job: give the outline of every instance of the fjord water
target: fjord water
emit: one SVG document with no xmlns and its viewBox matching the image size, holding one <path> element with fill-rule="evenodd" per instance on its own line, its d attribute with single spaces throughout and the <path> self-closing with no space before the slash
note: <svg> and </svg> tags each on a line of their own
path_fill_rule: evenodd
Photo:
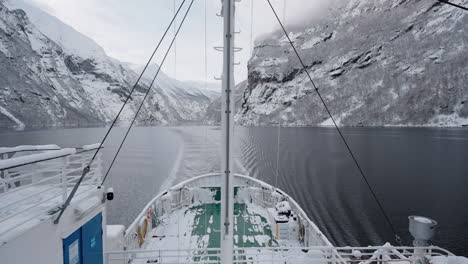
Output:
<svg viewBox="0 0 468 264">
<path fill-rule="evenodd" d="M 468 256 L 468 129 L 393 128 L 344 128 L 343 132 L 370 183 L 405 245 L 410 245 L 412 241 L 408 231 L 408 215 L 422 215 L 436 219 L 439 224 L 434 244 L 448 249 L 457 254 Z M 368 188 L 348 153 L 336 130 L 332 128 L 273 128 L 241 128 L 240 147 L 243 154 L 244 166 L 252 175 L 277 186 L 292 196 L 303 208 L 309 216 L 335 245 L 351 245 L 356 246 L 379 245 L 387 241 L 397 246 L 391 229 L 380 211 Z"/>
<path fill-rule="evenodd" d="M 357 246 L 378 245 L 388 241 L 395 244 L 391 230 L 348 154 L 336 131 L 331 128 L 283 128 L 271 127 L 257 128 L 235 127 L 235 172 L 250 175 L 277 186 L 292 196 L 333 243 L 341 246 L 350 245 Z M 439 225 L 434 244 L 444 247 L 457 254 L 468 256 L 468 129 L 392 128 L 344 128 L 343 132 L 397 231 L 401 236 L 405 245 L 410 245 L 411 239 L 407 231 L 408 215 L 423 215 L 437 219 Z M 219 149 L 220 130 L 212 127 L 137 127 L 132 132 L 111 172 L 107 185 L 114 188 L 117 197 L 108 206 L 108 223 L 129 225 L 149 200 L 162 190 L 178 182 L 201 174 L 219 171 L 220 154 Z M 105 132 L 104 128 L 81 128 L 10 132 L 0 132 L 0 146 L 14 146 L 24 144 L 57 144 L 63 147 L 75 147 L 99 141 Z M 118 128 L 112 132 L 104 150 L 104 172 L 106 171 L 124 133 L 124 128 Z"/>
</svg>

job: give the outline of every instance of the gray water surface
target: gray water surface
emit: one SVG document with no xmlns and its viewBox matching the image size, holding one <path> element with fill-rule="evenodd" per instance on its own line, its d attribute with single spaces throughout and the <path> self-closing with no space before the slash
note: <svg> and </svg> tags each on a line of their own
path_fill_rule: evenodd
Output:
<svg viewBox="0 0 468 264">
<path fill-rule="evenodd" d="M 468 255 L 468 129 L 393 128 L 344 128 L 343 132 L 362 168 L 397 232 L 406 246 L 412 242 L 407 228 L 409 215 L 422 215 L 436 219 L 439 223 L 438 232 L 434 240 L 434 244 L 448 249 L 457 254 Z M 379 245 L 387 241 L 396 245 L 390 224 L 388 224 L 335 129 L 330 128 L 241 128 L 240 134 L 244 165 L 251 174 L 282 189 L 291 195 L 334 244 L 342 246 L 351 245 L 356 246 Z"/>
<path fill-rule="evenodd" d="M 389 241 L 394 244 L 393 234 L 335 130 L 330 128 L 250 128 L 236 127 L 235 132 L 235 171 L 253 176 L 275 185 L 290 194 L 335 245 L 376 245 Z M 409 245 L 411 241 L 407 229 L 407 215 L 416 214 L 431 217 L 439 221 L 439 231 L 433 243 L 443 247 L 457 254 L 468 255 L 468 129 L 388 128 L 347 128 L 342 130 L 396 230 L 402 236 L 404 244 Z M 165 188 L 188 178 L 206 173 L 219 171 L 220 155 L 219 146 L 220 130 L 213 127 L 138 127 L 132 131 L 105 185 L 115 188 L 116 199 L 108 204 L 108 224 L 123 224 L 128 226 L 152 198 Z M 100 141 L 105 132 L 105 128 L 81 128 L 10 132 L 0 132 L 0 146 L 14 146 L 24 144 L 57 144 L 63 147 L 75 147 Z M 104 171 L 105 173 L 124 133 L 124 128 L 118 128 L 110 134 L 104 150 Z"/>
</svg>

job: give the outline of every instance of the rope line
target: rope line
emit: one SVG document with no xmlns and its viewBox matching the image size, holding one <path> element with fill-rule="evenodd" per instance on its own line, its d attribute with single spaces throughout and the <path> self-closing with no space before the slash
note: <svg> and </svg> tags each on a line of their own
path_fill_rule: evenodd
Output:
<svg viewBox="0 0 468 264">
<path fill-rule="evenodd" d="M 279 168 L 280 152 L 280 146 L 281 128 L 281 124 L 282 123 L 278 122 L 277 140 L 277 144 L 276 149 L 277 147 L 276 164 L 275 182 L 275 186 L 279 187 L 278 186 Z"/>
<path fill-rule="evenodd" d="M 251 0 L 250 13 L 251 18 L 250 21 L 250 51 L 253 55 L 254 42 L 253 44 L 253 32 L 254 14 L 254 0 Z"/>
<path fill-rule="evenodd" d="M 174 79 L 177 79 L 177 44 L 175 41 L 174 46 Z M 176 21 L 173 26 L 173 31 L 174 35 L 176 34 L 177 22 L 178 21 Z M 176 8 L 176 0 L 173 0 L 173 10 L 175 16 Z"/>
<path fill-rule="evenodd" d="M 144 97 L 128 129 L 127 130 L 125 135 L 119 146 L 118 150 L 114 156 L 112 161 L 102 181 L 101 185 L 104 185 L 103 184 L 108 177 L 109 174 L 122 148 L 141 110 L 148 95 L 152 88 L 154 83 L 160 72 L 161 68 L 162 68 L 167 57 L 178 35 L 181 28 L 184 23 L 189 12 L 190 11 L 193 4 L 194 0 L 191 0 L 191 2 L 185 13 L 183 18 L 174 36 L 173 37 L 171 42 L 164 56 L 160 66 L 151 82 L 150 86 L 146 92 Z"/>
<path fill-rule="evenodd" d="M 115 125 L 123 110 L 125 106 L 138 86 L 138 84 L 149 66 L 160 46 L 162 42 L 165 38 L 167 34 L 175 20 L 176 17 L 186 0 L 184 0 L 179 7 L 177 14 L 173 17 L 171 21 L 150 57 L 147 62 L 141 73 L 137 79 L 131 90 L 120 109 L 100 143 L 99 148 L 97 148 L 91 159 L 87 165 L 83 170 L 81 175 L 64 204 L 59 214 L 55 220 L 54 219 L 54 224 L 58 224 L 61 217 L 73 198 L 76 192 L 82 181 L 86 175 L 90 170 L 92 164 L 96 158 L 104 143 L 108 137 L 111 131 Z"/>
<path fill-rule="evenodd" d="M 395 240 L 401 244 L 401 240 L 397 233 L 395 228 L 384 208 L 377 196 L 366 176 L 362 168 L 350 147 L 348 143 L 341 130 L 337 124 L 318 88 L 313 80 L 302 59 L 289 36 L 282 23 L 278 16 L 278 15 L 270 1 L 271 0 L 265 0 L 267 1 L 277 20 L 289 42 L 303 69 L 307 75 L 314 88 L 314 89 L 325 109 L 328 115 L 332 121 L 340 137 L 359 172 L 369 189 L 379 208 L 390 227 L 395 236 Z"/>
<path fill-rule="evenodd" d="M 447 0 L 437 0 L 440 2 L 456 7 L 462 9 L 466 11 L 468 11 L 468 7 L 466 7 L 450 2 Z"/>
<path fill-rule="evenodd" d="M 208 54 L 207 47 L 207 31 L 208 33 L 207 26 L 207 0 L 204 0 L 204 41 L 204 64 L 205 70 L 204 68 L 205 73 L 204 71 L 205 77 L 204 75 L 205 81 L 205 89 L 207 89 L 208 75 L 208 58 L 207 52 Z"/>
</svg>

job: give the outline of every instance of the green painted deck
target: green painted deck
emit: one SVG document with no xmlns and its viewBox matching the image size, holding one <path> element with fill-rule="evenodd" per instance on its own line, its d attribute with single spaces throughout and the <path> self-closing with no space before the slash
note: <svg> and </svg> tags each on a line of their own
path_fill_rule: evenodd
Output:
<svg viewBox="0 0 468 264">
<path fill-rule="evenodd" d="M 266 217 L 248 210 L 248 206 L 244 204 L 236 204 L 234 206 L 234 245 L 241 247 L 258 247 L 275 246 L 277 243 L 274 237 L 268 221 Z M 201 238 L 207 236 L 209 237 L 208 242 L 199 244 L 200 247 L 211 248 L 220 248 L 221 244 L 221 236 L 219 230 L 221 226 L 220 209 L 220 203 L 211 203 L 192 207 L 186 210 L 192 211 L 195 215 L 192 231 L 192 236 Z"/>
<path fill-rule="evenodd" d="M 200 187 L 205 190 L 193 196 L 191 205 L 180 207 L 162 216 L 157 222 L 157 226 L 151 230 L 142 249 L 152 250 L 165 249 L 172 250 L 177 249 L 190 251 L 192 255 L 187 257 L 164 257 L 165 261 L 172 261 L 176 263 L 182 259 L 189 262 L 194 261 L 207 260 L 213 263 L 220 263 L 219 250 L 221 246 L 222 225 L 221 208 L 221 192 L 219 187 Z M 265 248 L 266 252 L 275 252 L 277 246 L 284 246 L 285 240 L 277 241 L 272 230 L 275 226 L 269 209 L 246 200 L 246 203 L 234 203 L 233 237 L 236 254 L 247 253 L 248 257 L 239 256 L 240 263 L 252 263 L 257 254 L 259 250 L 254 248 Z M 237 202 L 244 199 L 237 199 L 238 194 L 243 196 L 236 187 L 234 193 Z M 294 240 L 294 246 L 300 242 Z M 197 248 L 201 252 L 195 252 Z"/>
<path fill-rule="evenodd" d="M 253 213 L 246 204 L 234 204 L 234 245 L 240 247 L 264 247 L 278 245 L 273 236 L 273 234 L 267 219 L 263 216 L 257 213 Z M 195 213 L 192 232 L 192 237 L 198 237 L 199 242 L 198 245 L 201 248 L 221 248 L 221 234 L 219 230 L 221 226 L 221 210 L 219 203 L 213 203 L 196 206 L 186 209 Z M 220 261 L 219 257 L 209 256 L 202 259 L 213 261 Z M 216 254 L 216 251 L 208 251 L 207 254 Z M 200 261 L 201 257 L 196 257 L 193 261 Z M 204 237 L 209 236 L 206 244 Z M 240 259 L 245 260 L 245 258 Z"/>
<path fill-rule="evenodd" d="M 221 206 L 220 202 L 221 198 L 220 188 L 204 188 L 210 190 L 212 194 L 211 202 L 194 205 L 187 207 L 183 207 L 163 217 L 159 225 L 152 230 L 144 246 L 145 249 L 157 249 L 166 248 L 175 249 L 179 248 L 184 249 L 190 249 L 199 248 L 203 250 L 200 254 L 210 254 L 215 255 L 219 252 L 215 250 L 206 252 L 204 251 L 211 248 L 218 249 L 221 247 Z M 239 248 L 262 247 L 274 247 L 279 245 L 275 239 L 269 221 L 269 210 L 252 204 L 234 203 L 234 246 Z M 219 261 L 219 256 L 208 256 L 202 257 L 205 260 Z M 199 261 L 200 257 L 196 257 L 195 261 Z"/>
</svg>

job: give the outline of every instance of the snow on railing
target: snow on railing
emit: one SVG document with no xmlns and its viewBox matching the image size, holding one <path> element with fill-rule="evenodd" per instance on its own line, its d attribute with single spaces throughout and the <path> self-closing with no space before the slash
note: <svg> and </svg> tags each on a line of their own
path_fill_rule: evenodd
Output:
<svg viewBox="0 0 468 264">
<path fill-rule="evenodd" d="M 65 149 L 46 151 L 42 153 L 23 156 L 0 160 L 0 233 L 5 230 L 9 231 L 22 225 L 43 215 L 52 215 L 63 204 L 71 190 L 80 177 L 83 169 L 88 163 L 94 153 L 92 148 L 78 152 L 73 148 L 67 148 Z M 98 155 L 89 172 L 84 179 L 77 194 L 82 195 L 100 184 L 101 178 L 101 155 Z M 27 152 L 28 151 L 35 148 L 27 148 Z M 11 229 L 5 228 L 12 225 Z M 17 150 L 26 148 L 15 148 Z M 47 148 L 36 148 L 42 150 Z"/>
<path fill-rule="evenodd" d="M 383 246 L 367 247 L 341 247 L 325 246 L 303 247 L 286 247 L 254 248 L 238 248 L 234 250 L 234 259 L 233 263 L 288 263 L 292 264 L 307 263 L 350 264 L 379 264 L 384 263 L 399 264 L 406 264 L 423 263 L 422 259 L 438 256 L 452 256 L 453 254 L 446 250 L 435 246 L 425 247 L 394 247 L 387 243 Z"/>
<path fill-rule="evenodd" d="M 153 218 L 160 219 L 166 215 L 185 206 L 190 206 L 193 202 L 197 203 L 196 199 L 192 199 L 195 195 L 189 188 L 204 187 L 219 187 L 221 182 L 219 173 L 212 173 L 192 178 L 182 182 L 161 193 L 150 201 L 135 220 L 126 231 L 125 236 L 125 245 L 127 249 L 137 249 L 141 247 L 146 240 L 146 236 L 152 228 Z M 320 230 L 308 217 L 298 204 L 288 195 L 282 191 L 262 181 L 245 175 L 234 174 L 234 186 L 248 186 L 248 194 L 253 203 L 268 208 L 274 208 L 277 203 L 281 201 L 286 200 L 290 203 L 292 210 L 298 215 L 303 228 L 302 233 L 298 235 L 305 246 L 333 246 L 326 237 Z"/>
<path fill-rule="evenodd" d="M 425 247 L 396 247 L 386 244 L 384 246 L 366 247 L 342 247 L 324 246 L 302 247 L 238 247 L 233 250 L 233 263 L 238 264 L 256 263 L 301 264 L 371 264 L 412 264 L 423 263 L 424 258 L 430 260 L 434 257 L 449 256 L 454 256 L 450 252 L 441 248 L 433 246 Z M 109 252 L 105 253 L 105 264 L 122 264 L 131 261 L 139 263 L 220 263 L 220 248 L 198 248 L 196 249 L 167 249 L 145 250 L 132 250 Z"/>
<path fill-rule="evenodd" d="M 153 198 L 144 208 L 134 221 L 127 229 L 125 233 L 125 247 L 128 249 L 138 249 L 145 242 L 146 236 L 152 228 L 152 218 L 161 219 L 163 216 L 181 208 L 181 206 L 187 206 L 191 204 L 192 200 L 188 191 L 187 193 L 187 187 L 214 186 L 219 185 L 219 173 L 212 173 L 192 178 L 180 183 L 164 191 Z"/>
<path fill-rule="evenodd" d="M 134 263 L 192 263 L 205 264 L 220 263 L 221 259 L 220 255 L 222 251 L 218 248 L 197 248 L 195 249 L 169 249 L 147 250 L 133 250 L 113 252 L 109 252 L 105 253 L 105 264 L 119 264 Z"/>
<path fill-rule="evenodd" d="M 31 164 L 46 161 L 63 157 L 70 155 L 76 154 L 76 149 L 72 148 L 66 148 L 64 149 L 48 151 L 43 153 L 35 154 L 19 157 L 1 160 L 0 161 L 0 170 L 10 169 Z"/>
<path fill-rule="evenodd" d="M 50 145 L 25 145 L 13 147 L 0 147 L 0 159 L 5 159 L 10 158 L 9 156 L 13 155 L 18 152 L 41 151 L 57 150 L 62 149 L 57 145 L 52 144 Z"/>
<path fill-rule="evenodd" d="M 261 206 L 269 208 L 274 208 L 280 201 L 288 201 L 291 207 L 291 210 L 299 216 L 299 221 L 303 228 L 303 230 L 300 236 L 300 241 L 304 243 L 304 245 L 308 247 L 313 246 L 333 246 L 330 242 L 315 224 L 311 221 L 307 215 L 294 199 L 283 191 L 277 188 L 257 179 L 242 175 L 238 175 L 234 175 L 254 183 L 256 184 L 249 184 L 250 187 L 258 187 L 259 189 L 251 192 L 250 197 L 252 197 L 253 202 Z"/>
</svg>

